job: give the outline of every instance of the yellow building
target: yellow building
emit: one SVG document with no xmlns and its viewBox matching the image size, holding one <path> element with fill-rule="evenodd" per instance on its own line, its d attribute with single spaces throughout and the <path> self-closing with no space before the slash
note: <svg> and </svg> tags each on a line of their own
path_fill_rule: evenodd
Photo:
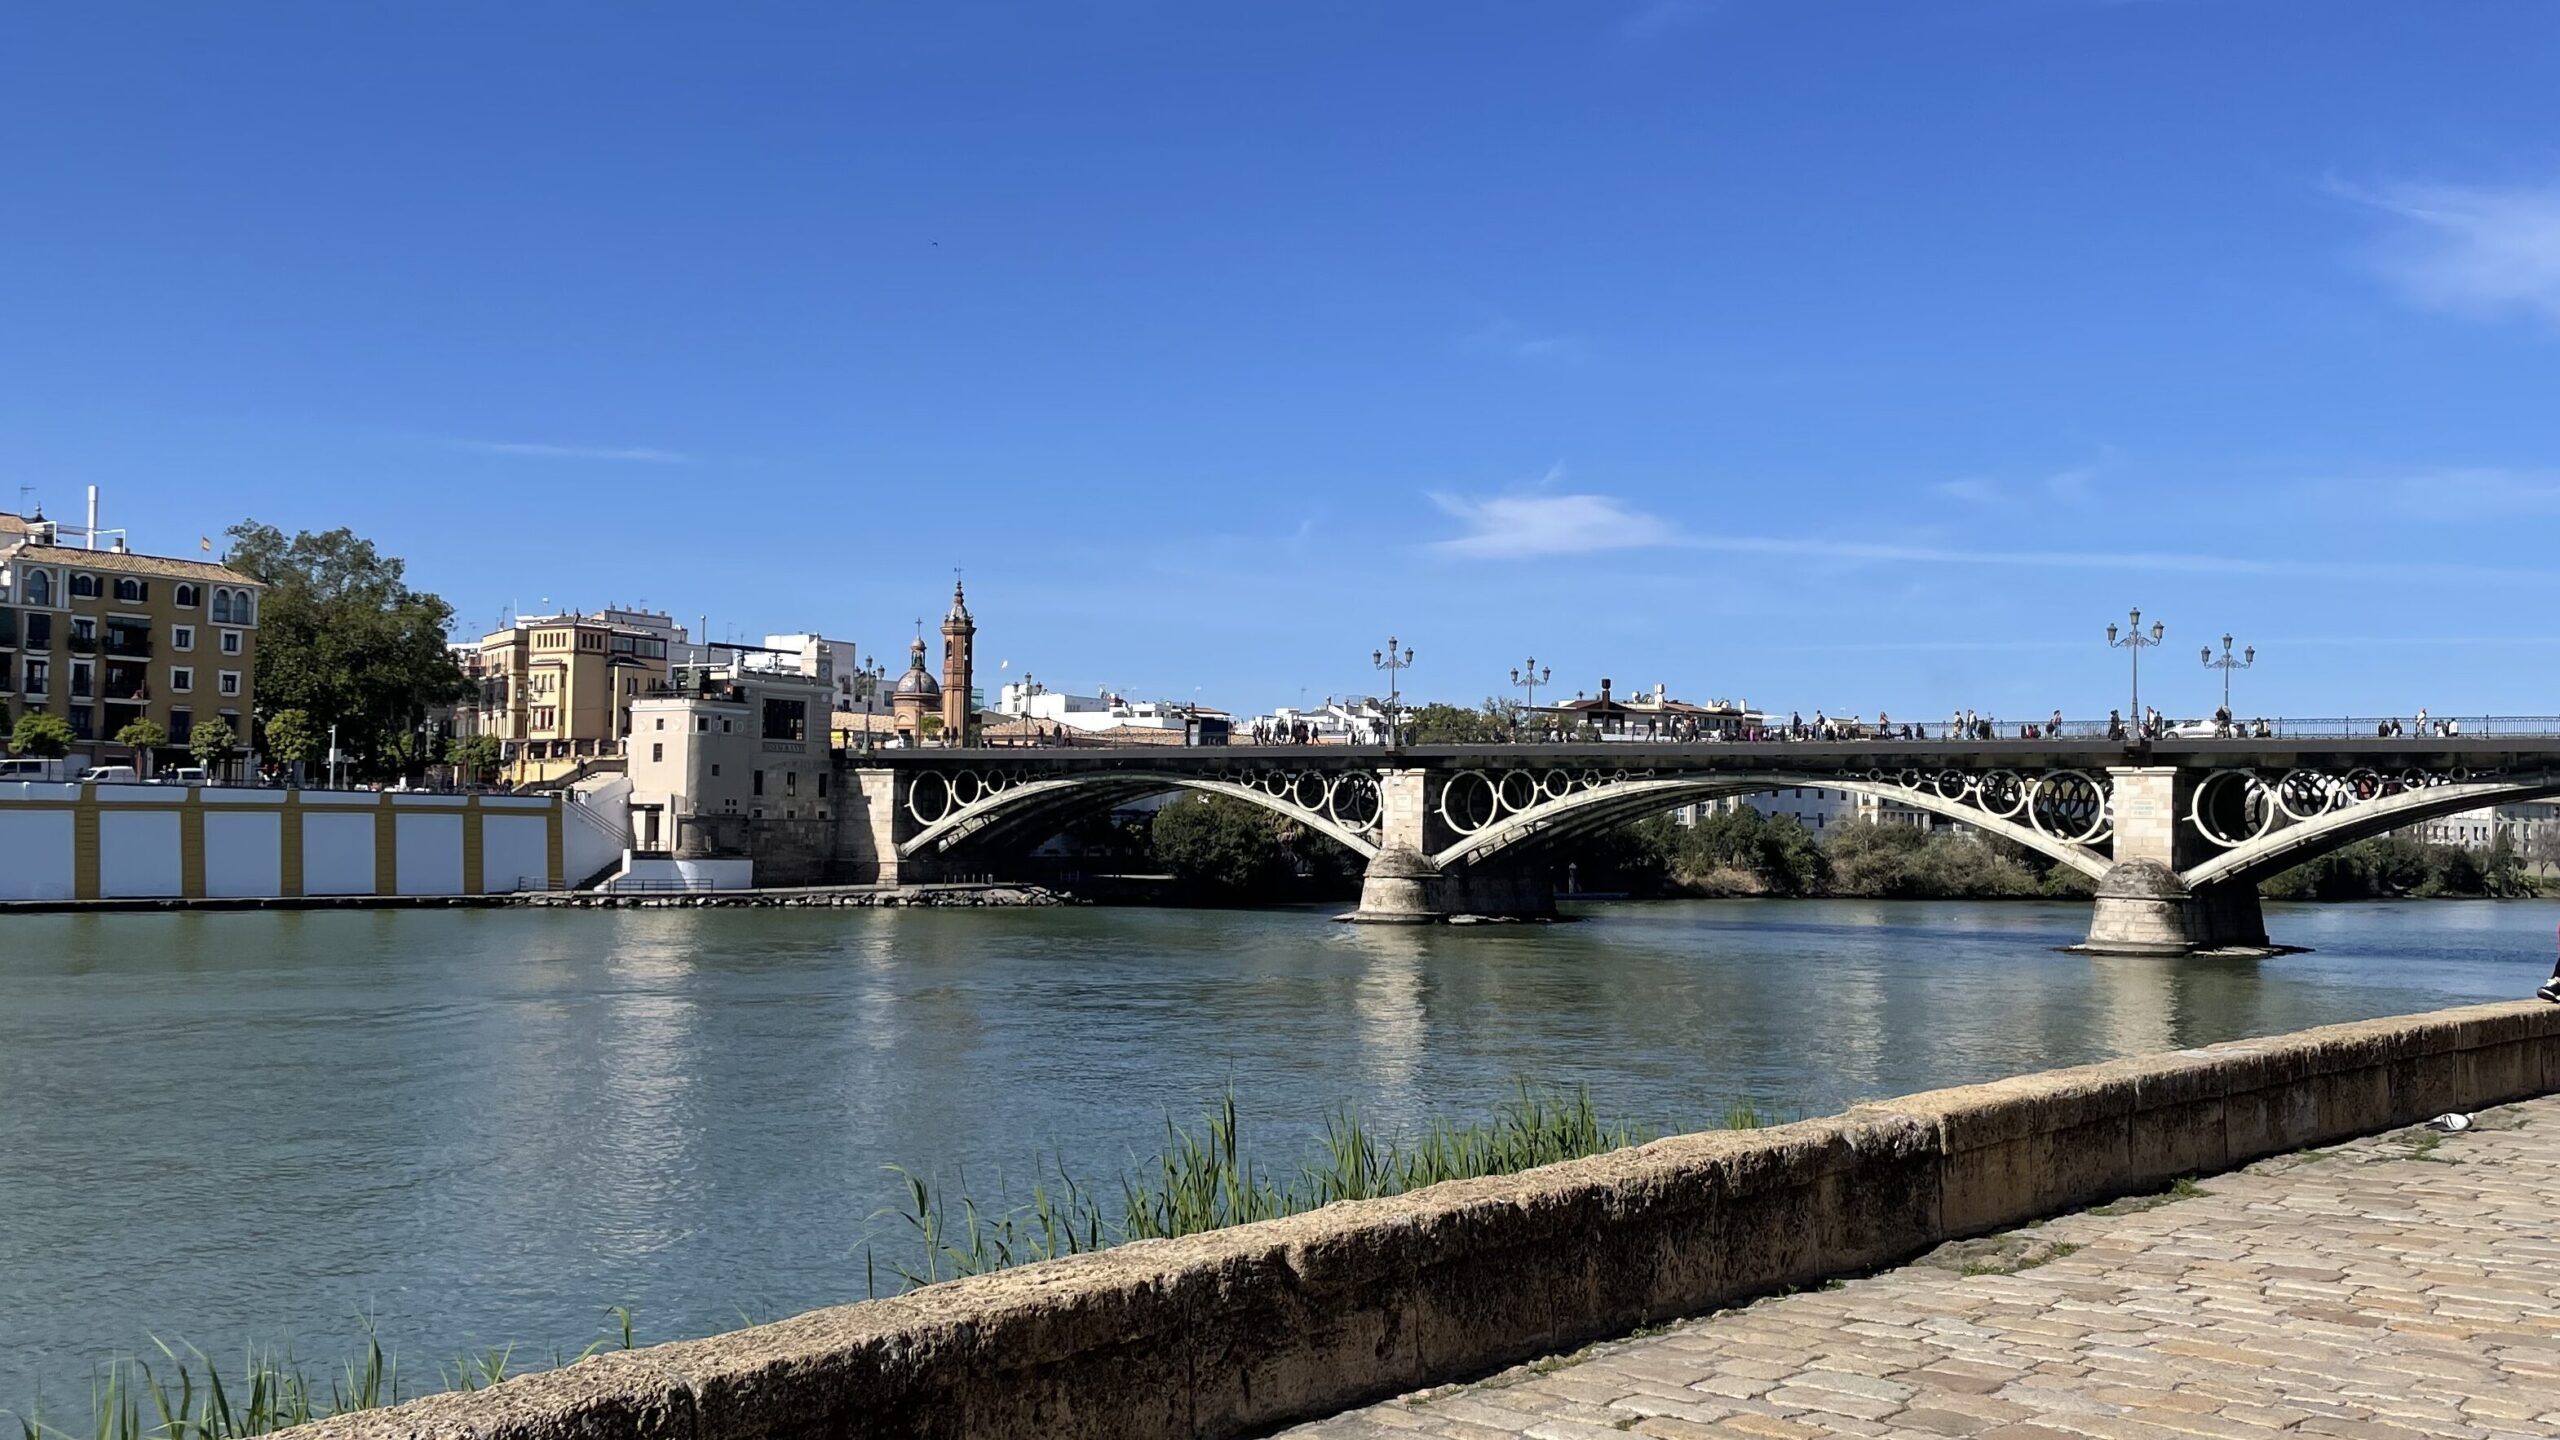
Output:
<svg viewBox="0 0 2560 1440">
<path fill-rule="evenodd" d="M 623 623 L 593 616 L 565 615 L 526 618 L 482 638 L 475 667 L 467 666 L 480 686 L 474 732 L 498 737 L 505 750 L 504 774 L 515 783 L 540 783 L 559 778 L 592 761 L 622 755 L 634 701 L 668 684 L 670 638 L 681 642 L 682 630 Z"/>
<path fill-rule="evenodd" d="M 221 565 L 131 552 L 120 538 L 105 550 L 65 546 L 53 521 L 0 512 L 0 659 L 6 669 L 4 710 L 9 724 L 20 714 L 42 711 L 65 718 L 81 752 L 93 760 L 125 761 L 112 738 L 135 719 L 160 723 L 180 750 L 196 724 L 211 719 L 230 725 L 246 753 L 252 734 L 257 617 L 263 587 L 257 580 Z"/>
</svg>

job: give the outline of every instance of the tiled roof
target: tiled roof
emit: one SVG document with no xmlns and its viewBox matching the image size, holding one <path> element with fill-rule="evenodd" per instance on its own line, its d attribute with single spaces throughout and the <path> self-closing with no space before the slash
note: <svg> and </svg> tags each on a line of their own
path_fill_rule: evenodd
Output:
<svg viewBox="0 0 2560 1440">
<path fill-rule="evenodd" d="M 144 575 L 261 587 L 263 582 L 223 565 L 126 552 L 28 544 L 17 547 L 13 553 L 22 560 L 115 574 Z"/>
</svg>

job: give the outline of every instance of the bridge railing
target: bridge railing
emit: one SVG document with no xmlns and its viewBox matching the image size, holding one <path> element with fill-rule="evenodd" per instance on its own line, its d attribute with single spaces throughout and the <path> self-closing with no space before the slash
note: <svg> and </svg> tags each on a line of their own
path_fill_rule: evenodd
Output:
<svg viewBox="0 0 2560 1440">
<path fill-rule="evenodd" d="M 2355 738 L 2422 738 L 2419 723 L 2414 715 L 2391 717 L 2284 718 L 2272 721 L 2277 738 L 2290 739 Z M 2560 736 L 2560 716 L 2428 716 L 2424 735 L 2466 739 L 2495 738 L 2536 738 Z"/>
</svg>

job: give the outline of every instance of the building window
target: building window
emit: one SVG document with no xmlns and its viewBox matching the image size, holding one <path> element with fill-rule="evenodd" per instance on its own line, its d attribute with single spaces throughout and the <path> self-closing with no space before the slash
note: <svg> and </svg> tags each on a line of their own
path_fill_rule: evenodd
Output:
<svg viewBox="0 0 2560 1440">
<path fill-rule="evenodd" d="M 702 717 L 697 717 L 697 728 L 698 732 L 708 732 L 710 725 L 709 717 L 704 716 Z"/>
<path fill-rule="evenodd" d="M 171 645 L 174 650 L 191 651 L 193 647 L 194 633 L 193 626 L 172 626 L 171 635 Z"/>
<path fill-rule="evenodd" d="M 192 729 L 192 710 L 186 707 L 173 707 L 170 711 L 169 732 L 173 739 L 182 741 Z"/>
<path fill-rule="evenodd" d="M 192 693 L 192 667 L 172 667 L 170 671 L 170 688 L 173 693 Z"/>
<path fill-rule="evenodd" d="M 241 632 L 234 630 L 221 631 L 220 646 L 222 653 L 232 655 L 241 653 L 242 645 Z"/>
<path fill-rule="evenodd" d="M 131 603 L 145 603 L 148 593 L 146 583 L 134 577 L 118 577 L 114 585 L 114 593 L 117 601 Z"/>
<path fill-rule="evenodd" d="M 31 614 L 25 617 L 24 631 L 27 648 L 38 650 L 49 649 L 51 645 L 52 625 L 53 618 L 49 615 Z"/>
<path fill-rule="evenodd" d="M 765 772 L 761 768 L 753 771 L 752 794 L 759 796 L 763 795 L 765 791 Z"/>
<path fill-rule="evenodd" d="M 100 593 L 98 578 L 92 574 L 75 572 L 71 577 L 69 591 L 71 599 L 96 599 Z"/>
<path fill-rule="evenodd" d="M 241 680 L 239 671 L 219 671 L 218 682 L 218 694 L 227 697 L 237 696 L 240 692 Z"/>
<path fill-rule="evenodd" d="M 70 695 L 75 698 L 87 698 L 93 695 L 94 667 L 90 662 L 75 661 L 70 664 Z"/>
<path fill-rule="evenodd" d="M 41 659 L 30 659 L 25 662 L 24 677 L 24 693 L 31 696 L 45 696 L 49 691 L 49 661 Z"/>
<path fill-rule="evenodd" d="M 817 797 L 823 798 L 827 796 L 828 788 L 828 774 L 822 771 L 817 775 L 816 788 Z"/>
<path fill-rule="evenodd" d="M 84 740 L 94 739 L 93 714 L 92 707 L 87 705 L 72 705 L 66 712 L 69 724 L 75 739 Z"/>
<path fill-rule="evenodd" d="M 709 770 L 710 777 L 716 778 L 721 774 L 720 766 L 715 763 L 710 765 Z M 734 809 L 734 801 L 732 801 L 732 806 Z"/>
<path fill-rule="evenodd" d="M 50 605 L 52 584 L 51 572 L 41 569 L 28 569 L 23 574 L 23 602 L 30 605 Z"/>
<path fill-rule="evenodd" d="M 733 733 L 733 723 L 731 719 L 727 718 L 723 718 L 721 722 L 721 727 L 722 733 Z"/>
<path fill-rule="evenodd" d="M 78 616 L 71 619 L 70 626 L 70 639 L 74 649 L 93 649 L 96 641 L 96 623 L 93 617 Z"/>
<path fill-rule="evenodd" d="M 199 587 L 188 583 L 179 583 L 173 589 L 173 603 L 177 608 L 195 609 L 200 602 Z"/>
<path fill-rule="evenodd" d="M 797 770 L 786 770 L 785 775 L 785 796 L 796 796 L 797 790 Z"/>
<path fill-rule="evenodd" d="M 652 743 L 650 758 L 653 763 L 663 761 L 663 743 Z"/>
<path fill-rule="evenodd" d="M 665 721 L 664 717 L 655 717 L 653 729 L 661 731 L 665 730 Z"/>
</svg>

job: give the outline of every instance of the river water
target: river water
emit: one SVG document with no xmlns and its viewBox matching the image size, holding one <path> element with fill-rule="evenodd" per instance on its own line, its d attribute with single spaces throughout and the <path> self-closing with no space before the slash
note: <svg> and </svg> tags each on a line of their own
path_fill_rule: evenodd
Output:
<svg viewBox="0 0 2560 1440">
<path fill-rule="evenodd" d="M 1588 1084 L 1602 1109 L 1667 1129 L 1711 1124 L 1737 1098 L 1797 1116 L 1877 1097 L 2070 1063 L 2530 992 L 2546 970 L 2560 903 L 2463 901 L 2270 908 L 2271 931 L 2314 952 L 2260 961 L 2106 960 L 2057 952 L 2086 926 L 2085 905 L 1743 901 L 1596 905 L 1583 925 L 1409 929 L 1340 927 L 1315 911 L 460 911 L 38 916 L 0 920 L 0 1407 L 43 1392 L 82 1421 L 93 1363 L 179 1338 L 233 1359 L 245 1343 L 286 1343 L 322 1366 L 349 1352 L 367 1312 L 415 1378 L 468 1346 L 517 1344 L 519 1363 L 581 1348 L 627 1303 L 643 1340 L 699 1334 L 864 1295 L 866 1240 L 902 1258 L 910 1244 L 874 1211 L 898 1196 L 891 1163 L 984 1184 L 1050 1155 L 1113 1192 L 1121 1165 L 1233 1085 L 1257 1152 L 1288 1164 L 1340 1104 L 1387 1130 L 1487 1112 L 1523 1078 Z"/>
</svg>

